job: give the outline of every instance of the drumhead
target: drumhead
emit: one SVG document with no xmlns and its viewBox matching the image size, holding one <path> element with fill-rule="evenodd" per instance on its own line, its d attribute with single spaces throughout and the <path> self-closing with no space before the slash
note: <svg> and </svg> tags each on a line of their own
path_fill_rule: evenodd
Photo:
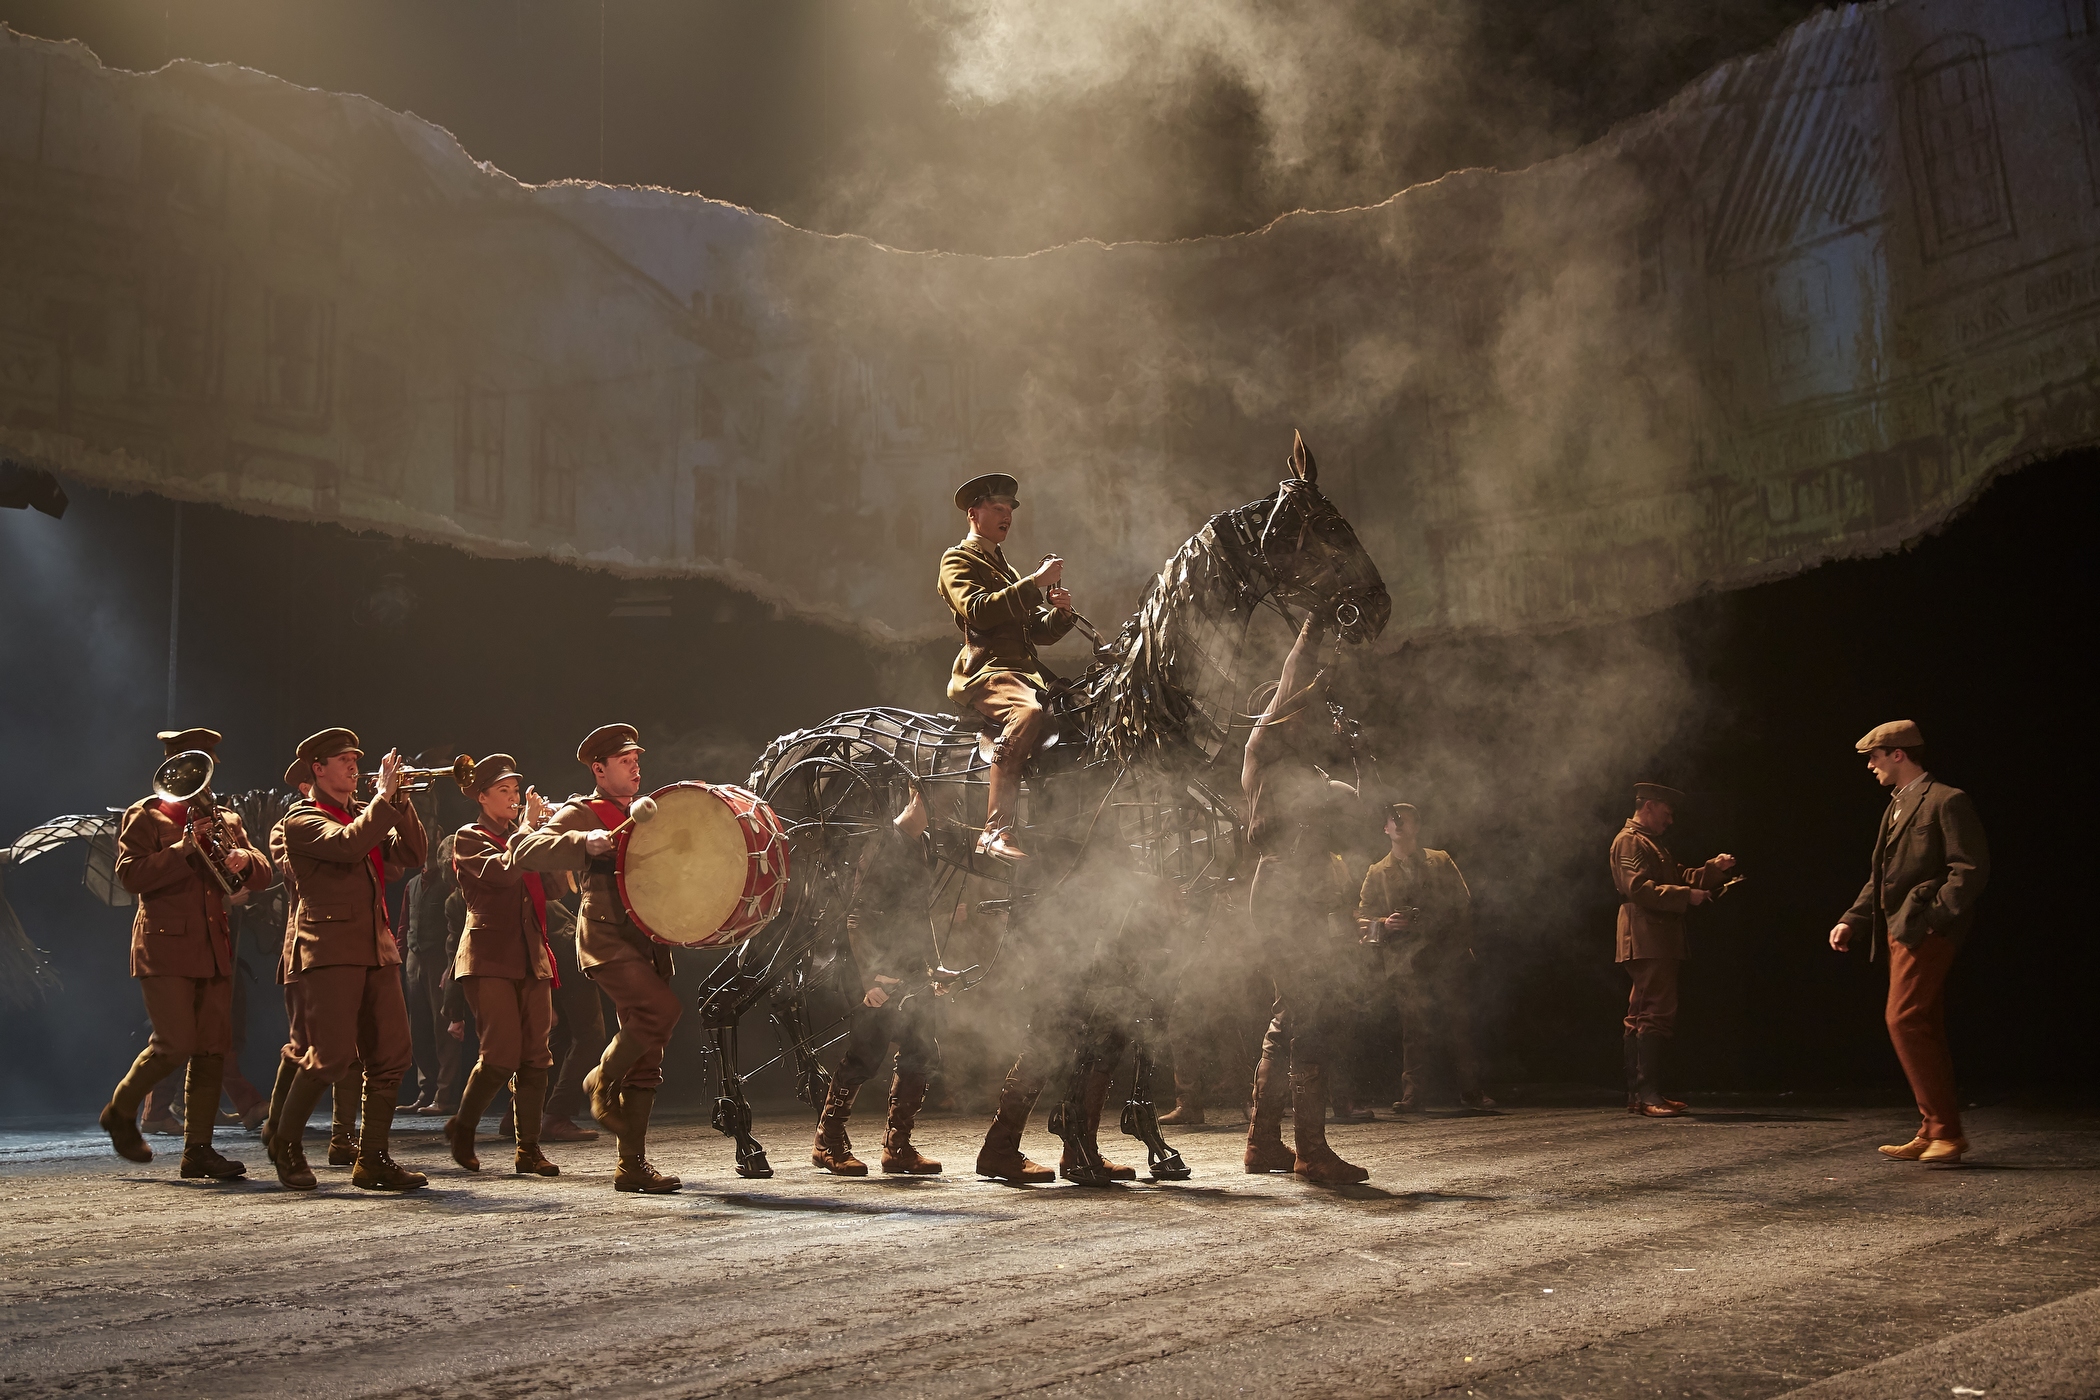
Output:
<svg viewBox="0 0 2100 1400">
<path fill-rule="evenodd" d="M 705 945 L 737 911 L 748 879 L 749 853 L 742 828 L 728 803 L 704 784 L 682 783 L 655 792 L 658 809 L 653 819 L 629 828 L 621 860 L 621 893 L 631 915 L 646 933 L 665 943 L 690 947 Z"/>
</svg>

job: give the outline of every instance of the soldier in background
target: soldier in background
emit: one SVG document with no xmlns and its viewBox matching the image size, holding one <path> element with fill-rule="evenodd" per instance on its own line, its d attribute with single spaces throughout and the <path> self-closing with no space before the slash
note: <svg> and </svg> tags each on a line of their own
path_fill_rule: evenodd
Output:
<svg viewBox="0 0 2100 1400">
<path fill-rule="evenodd" d="M 547 932 L 561 977 L 554 994 L 556 1022 L 549 1044 L 557 1065 L 540 1132 L 542 1141 L 588 1141 L 597 1139 L 599 1132 L 574 1121 L 587 1108 L 582 1079 L 602 1054 L 606 1039 L 602 997 L 595 983 L 582 974 L 577 955 L 576 892 L 574 878 L 566 872 L 548 872 L 547 880 L 565 882 L 566 891 L 549 898 Z"/>
<path fill-rule="evenodd" d="M 409 878 L 403 897 L 407 925 L 406 998 L 409 1008 L 419 1095 L 407 1111 L 426 1116 L 448 1116 L 457 1111 L 462 1084 L 461 1044 L 447 1033 L 444 1011 L 446 976 L 451 961 L 445 908 L 448 899 L 458 886 L 451 862 L 455 836 L 448 834 L 434 846 L 434 859 Z"/>
</svg>

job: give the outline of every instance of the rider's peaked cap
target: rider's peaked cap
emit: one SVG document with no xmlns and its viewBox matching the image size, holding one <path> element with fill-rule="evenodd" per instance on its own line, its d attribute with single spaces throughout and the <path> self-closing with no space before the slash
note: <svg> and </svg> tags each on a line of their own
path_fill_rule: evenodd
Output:
<svg viewBox="0 0 2100 1400">
<path fill-rule="evenodd" d="M 641 752 L 645 751 L 638 741 L 638 732 L 633 726 L 625 724 L 609 724 L 594 730 L 582 741 L 577 751 L 578 761 L 586 765 L 606 761 L 617 754 L 629 751 Z"/>
<path fill-rule="evenodd" d="M 1015 477 L 1003 473 L 992 473 L 979 476 L 965 483 L 957 489 L 954 499 L 958 509 L 967 511 L 974 506 L 985 502 L 1002 500 L 1011 505 L 1018 504 L 1018 484 Z"/>
</svg>

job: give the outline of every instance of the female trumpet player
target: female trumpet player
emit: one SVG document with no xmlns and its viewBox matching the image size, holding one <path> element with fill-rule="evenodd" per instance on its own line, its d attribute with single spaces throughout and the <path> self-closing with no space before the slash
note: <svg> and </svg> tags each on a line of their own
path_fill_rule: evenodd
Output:
<svg viewBox="0 0 2100 1400">
<path fill-rule="evenodd" d="M 560 1169 L 540 1153 L 540 1130 L 552 1057 L 549 1047 L 557 973 L 546 931 L 547 894 L 540 874 L 513 867 L 510 851 L 522 808 L 525 831 L 544 825 L 549 811 L 536 792 L 521 800 L 522 779 L 510 754 L 491 754 L 459 776 L 460 787 L 481 806 L 481 817 L 454 834 L 453 863 L 469 914 L 452 971 L 474 1014 L 481 1052 L 465 1086 L 458 1112 L 444 1127 L 454 1160 L 470 1171 L 481 1169 L 474 1149 L 477 1124 L 499 1089 L 511 1082 L 516 1130 L 515 1172 L 556 1177 Z"/>
</svg>

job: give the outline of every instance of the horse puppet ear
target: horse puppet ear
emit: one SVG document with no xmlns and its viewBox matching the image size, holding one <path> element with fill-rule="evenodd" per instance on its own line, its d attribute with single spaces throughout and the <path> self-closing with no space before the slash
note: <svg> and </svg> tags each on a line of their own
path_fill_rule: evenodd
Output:
<svg viewBox="0 0 2100 1400">
<path fill-rule="evenodd" d="M 1295 428 L 1293 446 L 1288 460 L 1293 476 L 1311 485 L 1317 485 L 1317 464 L 1306 446 L 1300 433 Z"/>
</svg>

